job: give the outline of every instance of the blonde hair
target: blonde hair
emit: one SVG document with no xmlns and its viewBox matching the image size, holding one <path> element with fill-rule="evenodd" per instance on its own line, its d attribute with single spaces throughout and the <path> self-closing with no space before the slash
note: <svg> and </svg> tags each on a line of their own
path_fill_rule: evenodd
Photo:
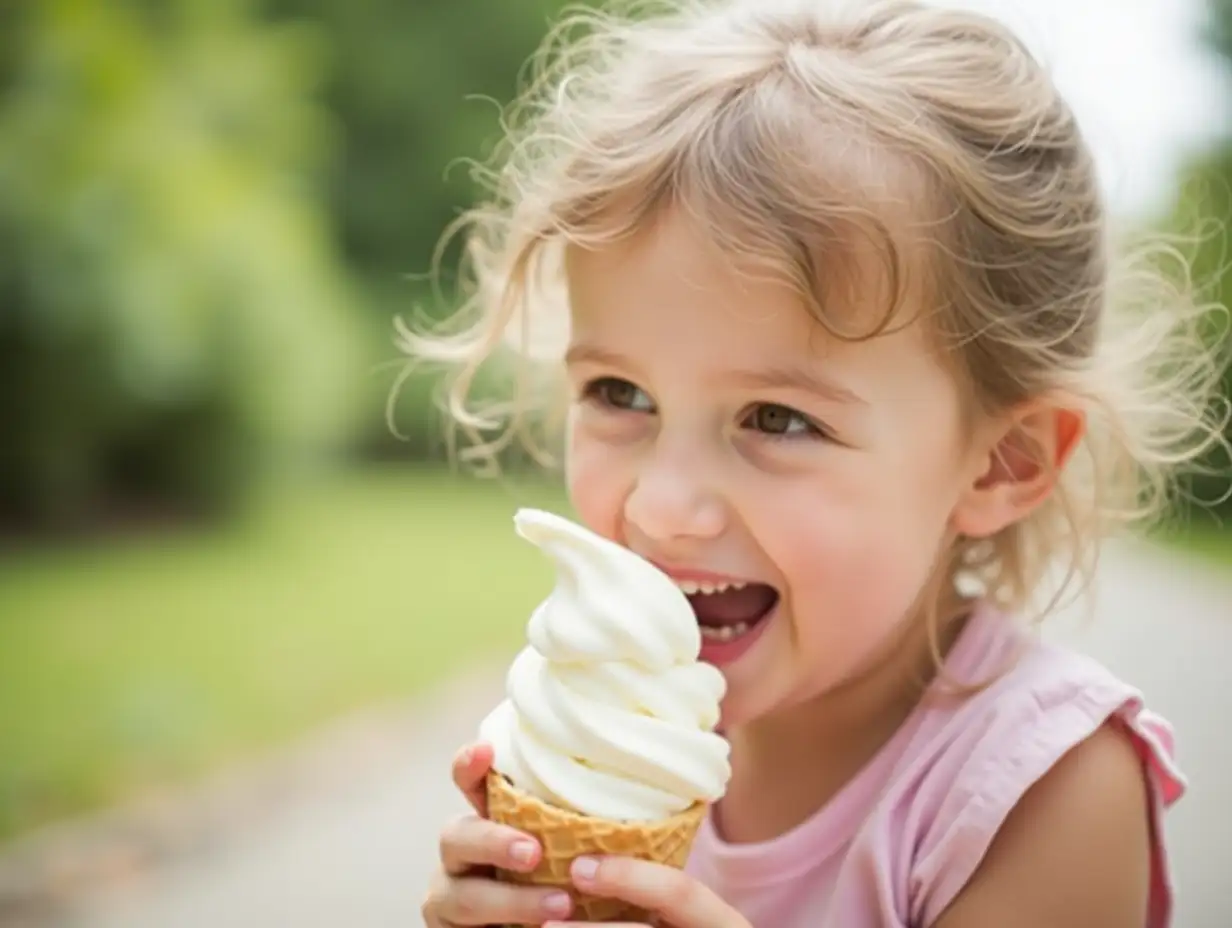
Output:
<svg viewBox="0 0 1232 928">
<path fill-rule="evenodd" d="M 401 346 L 414 361 L 440 362 L 454 369 L 446 402 L 468 460 L 487 464 L 515 444 L 548 461 L 552 433 L 543 431 L 543 360 L 555 349 L 542 340 L 568 321 L 561 260 L 567 247 L 598 247 L 633 235 L 669 203 L 705 221 L 720 246 L 791 281 L 820 323 L 840 338 L 866 338 L 887 330 L 913 286 L 927 285 L 930 322 L 973 399 L 973 412 L 996 414 L 1032 398 L 1055 396 L 1083 411 L 1087 432 L 1048 501 L 1029 517 L 981 544 L 962 539 L 944 555 L 943 576 L 972 570 L 1011 607 L 1023 609 L 1059 555 L 1068 568 L 1066 582 L 1091 579 L 1102 538 L 1122 526 L 1163 514 L 1179 467 L 1195 462 L 1221 438 L 1222 421 L 1211 403 L 1220 368 L 1203 339 L 1204 308 L 1194 305 L 1181 254 L 1166 247 L 1133 250 L 1134 259 L 1118 264 L 1092 157 L 1072 113 L 1044 70 L 1012 33 L 989 18 L 904 0 L 872 0 L 843 4 L 820 0 L 733 0 L 640 6 L 620 16 L 579 9 L 562 19 L 536 57 L 530 85 L 510 110 L 496 170 L 482 172 L 492 197 L 465 215 L 442 242 L 465 233 L 465 302 L 446 330 L 399 328 Z M 873 247 L 895 297 L 874 324 L 857 333 L 835 310 L 834 289 L 859 285 L 845 272 L 856 240 Z M 509 397 L 487 405 L 474 402 L 491 361 L 513 381 Z"/>
</svg>

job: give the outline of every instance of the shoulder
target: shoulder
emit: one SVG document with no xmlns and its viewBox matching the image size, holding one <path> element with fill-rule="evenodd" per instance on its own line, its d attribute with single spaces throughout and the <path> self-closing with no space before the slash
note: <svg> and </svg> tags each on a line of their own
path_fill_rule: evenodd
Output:
<svg viewBox="0 0 1232 928">
<path fill-rule="evenodd" d="M 1092 876 L 1092 867 L 1104 866 L 1131 895 L 1139 889 L 1127 881 L 1141 861 L 1154 923 L 1166 918 L 1171 901 L 1165 852 L 1158 823 L 1162 810 L 1181 796 L 1186 783 L 1174 764 L 1171 728 L 1146 708 L 1140 692 L 1083 654 L 1031 641 L 1017 653 L 1017 660 L 987 687 L 951 707 L 930 712 L 925 738 L 917 742 L 911 786 L 900 798 L 900 821 L 911 821 L 911 834 L 901 836 L 910 859 L 908 883 L 903 897 L 911 924 L 955 928 L 971 924 L 1013 924 L 1003 912 L 990 919 L 982 901 L 994 897 L 1026 919 L 1023 924 L 1066 924 L 1026 905 L 1048 901 L 1039 889 L 1081 872 L 1074 889 L 1100 893 L 1102 884 Z M 1027 901 L 1010 905 L 1006 894 L 1019 891 Z M 1121 924 L 1111 920 L 1090 919 L 1085 924 Z M 1058 876 L 1041 870 L 1048 865 L 1060 868 Z"/>
<path fill-rule="evenodd" d="M 1130 737 L 1119 724 L 1109 723 L 1064 754 L 1047 773 L 1027 789 L 998 830 L 973 877 L 935 923 L 935 928 L 969 928 L 991 924 L 1006 926 L 1142 926 L 1149 901 L 1151 869 L 1151 832 L 1149 801 L 1142 760 Z"/>
</svg>

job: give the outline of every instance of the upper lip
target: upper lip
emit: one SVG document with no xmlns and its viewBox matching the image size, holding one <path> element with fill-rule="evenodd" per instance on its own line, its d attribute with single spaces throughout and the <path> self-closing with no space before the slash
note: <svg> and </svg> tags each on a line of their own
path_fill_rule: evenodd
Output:
<svg viewBox="0 0 1232 928">
<path fill-rule="evenodd" d="M 747 577 L 689 568 L 677 567 L 652 561 L 660 570 L 672 579 L 679 582 L 689 582 L 711 584 L 711 585 L 726 584 L 730 585 L 739 584 L 747 585 L 752 584 L 761 584 L 762 582 Z"/>
</svg>

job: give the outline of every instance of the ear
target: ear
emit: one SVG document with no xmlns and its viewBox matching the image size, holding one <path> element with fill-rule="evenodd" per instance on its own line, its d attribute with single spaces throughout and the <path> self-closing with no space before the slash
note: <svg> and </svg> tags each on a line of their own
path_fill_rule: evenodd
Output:
<svg viewBox="0 0 1232 928">
<path fill-rule="evenodd" d="M 1085 417 L 1078 409 L 1038 402 L 1025 405 L 997 427 L 979 455 L 977 475 L 961 498 L 952 515 L 953 528 L 957 533 L 973 538 L 989 537 L 1024 518 L 1048 498 L 1085 431 Z"/>
</svg>

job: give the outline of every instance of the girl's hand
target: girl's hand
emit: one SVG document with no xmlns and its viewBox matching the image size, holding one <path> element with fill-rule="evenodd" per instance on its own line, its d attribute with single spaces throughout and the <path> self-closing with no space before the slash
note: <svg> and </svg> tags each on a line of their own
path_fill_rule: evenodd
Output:
<svg viewBox="0 0 1232 928">
<path fill-rule="evenodd" d="M 567 893 L 529 886 L 518 886 L 494 880 L 492 866 L 515 871 L 533 871 L 543 851 L 533 837 L 487 820 L 484 781 L 493 759 L 490 746 L 479 744 L 462 749 L 453 762 L 453 780 L 475 811 L 447 825 L 440 836 L 440 868 L 433 878 L 421 911 L 426 928 L 446 928 L 509 924 L 539 924 L 552 918 L 569 917 L 573 904 Z"/>
<path fill-rule="evenodd" d="M 572 865 L 573 882 L 579 889 L 596 896 L 619 899 L 655 913 L 657 925 L 675 928 L 751 928 L 749 922 L 706 886 L 682 871 L 660 864 L 624 857 L 580 858 Z M 545 928 L 576 928 L 580 922 L 550 921 Z M 609 925 L 608 928 L 647 928 L 647 926 Z"/>
</svg>

